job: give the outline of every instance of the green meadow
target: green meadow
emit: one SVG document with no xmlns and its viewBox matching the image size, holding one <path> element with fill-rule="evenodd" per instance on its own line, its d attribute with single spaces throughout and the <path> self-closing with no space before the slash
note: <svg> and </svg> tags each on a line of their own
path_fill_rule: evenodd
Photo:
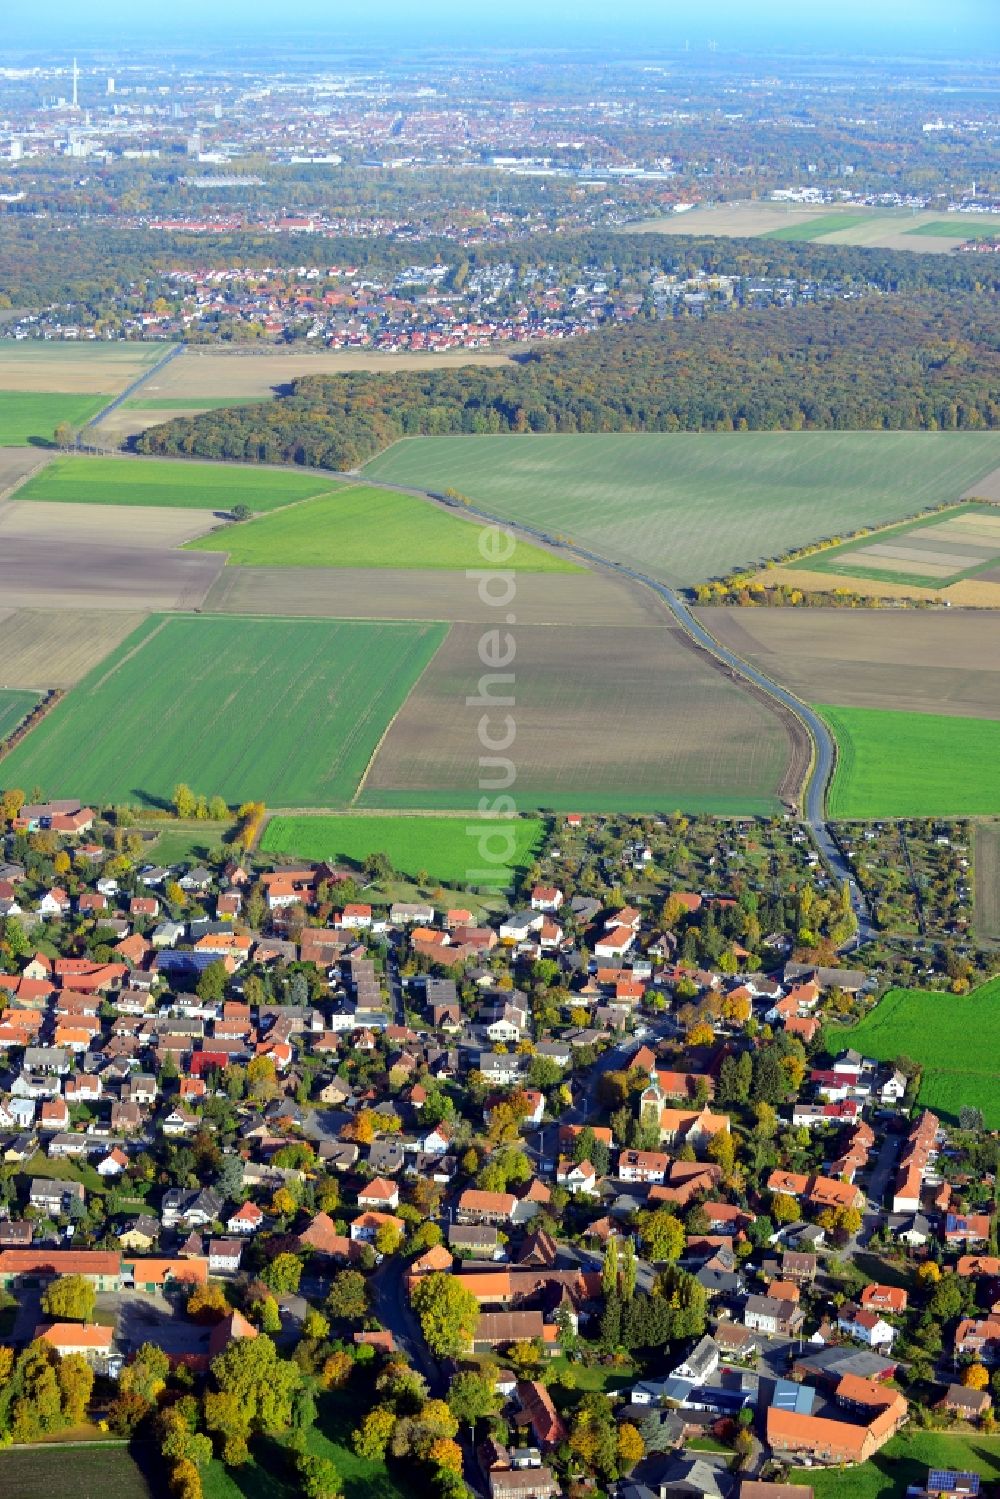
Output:
<svg viewBox="0 0 1000 1499">
<path fill-rule="evenodd" d="M 58 458 L 35 476 L 17 493 L 20 500 L 139 506 L 155 506 L 229 510 L 242 503 L 254 511 L 270 510 L 330 490 L 332 481 L 319 474 L 259 468 L 243 465 L 121 458 L 74 457 Z"/>
<path fill-rule="evenodd" d="M 56 427 L 66 421 L 74 430 L 81 428 L 100 412 L 110 399 L 107 395 L 24 392 L 1 390 L 0 395 L 0 447 L 41 446 L 52 444 Z"/>
</svg>

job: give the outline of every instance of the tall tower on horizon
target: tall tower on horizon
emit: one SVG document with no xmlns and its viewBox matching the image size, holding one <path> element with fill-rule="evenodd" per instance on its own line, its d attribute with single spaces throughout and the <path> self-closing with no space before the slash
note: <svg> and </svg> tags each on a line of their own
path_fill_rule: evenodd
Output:
<svg viewBox="0 0 1000 1499">
<path fill-rule="evenodd" d="M 74 108 L 78 108 L 78 88 L 79 70 L 76 57 L 73 58 L 72 80 L 72 104 Z"/>
</svg>

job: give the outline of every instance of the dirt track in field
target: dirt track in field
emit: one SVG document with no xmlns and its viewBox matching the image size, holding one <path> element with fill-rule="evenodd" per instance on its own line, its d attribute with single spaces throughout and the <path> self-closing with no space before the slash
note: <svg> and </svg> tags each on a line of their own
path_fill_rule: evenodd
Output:
<svg viewBox="0 0 1000 1499">
<path fill-rule="evenodd" d="M 19 500 L 15 498 L 0 507 L 0 546 L 15 540 L 32 540 L 47 546 L 80 544 L 112 544 L 117 548 L 170 549 L 206 533 L 220 524 L 220 515 L 213 511 L 149 506 L 112 506 Z"/>
<path fill-rule="evenodd" d="M 1000 821 L 984 821 L 976 824 L 974 842 L 974 861 L 975 895 L 974 922 L 977 937 L 981 940 L 1000 941 Z"/>
<path fill-rule="evenodd" d="M 1000 614 L 960 611 L 809 609 L 751 609 L 703 608 L 695 612 L 718 639 L 806 701 L 1000 720 Z"/>
<path fill-rule="evenodd" d="M 291 353 L 233 354 L 187 350 L 142 386 L 142 397 L 152 399 L 271 397 L 276 389 L 304 376 L 364 371 L 428 370 L 476 365 L 503 365 L 510 362 L 508 354 L 494 351 L 457 350 L 426 354 L 379 354 L 366 351 L 326 351 Z M 183 413 L 167 412 L 166 417 Z"/>
<path fill-rule="evenodd" d="M 651 593 L 600 575 L 518 574 L 510 611 L 482 601 L 476 581 L 459 572 L 388 569 L 334 569 L 226 567 L 205 603 L 207 611 L 354 618 L 433 619 L 505 625 L 505 613 L 513 611 L 520 625 L 552 624 L 585 627 L 632 626 L 663 627 L 663 614 Z"/>
<path fill-rule="evenodd" d="M 46 688 L 71 686 L 93 668 L 133 630 L 141 624 L 145 616 L 142 612 L 17 609 L 0 612 L 0 686 L 11 688 Z"/>
<path fill-rule="evenodd" d="M 656 799 L 664 807 L 685 806 L 691 798 L 717 798 L 733 804 L 749 798 L 774 798 L 784 785 L 793 753 L 785 723 L 696 651 L 682 632 L 665 624 L 658 630 L 517 627 L 512 685 L 493 687 L 494 694 L 513 696 L 513 704 L 484 707 L 475 701 L 484 669 L 477 653 L 482 631 L 475 625 L 457 625 L 452 631 L 392 725 L 367 777 L 362 798 L 393 790 L 452 794 L 454 805 L 473 806 L 479 793 L 479 756 L 497 753 L 480 743 L 479 720 L 487 712 L 494 736 L 502 730 L 507 712 L 517 728 L 514 742 L 505 750 L 517 768 L 513 794 L 537 799 L 543 806 L 547 795 L 585 795 L 590 805 L 605 795 L 609 806 L 627 803 L 629 796 Z"/>
</svg>

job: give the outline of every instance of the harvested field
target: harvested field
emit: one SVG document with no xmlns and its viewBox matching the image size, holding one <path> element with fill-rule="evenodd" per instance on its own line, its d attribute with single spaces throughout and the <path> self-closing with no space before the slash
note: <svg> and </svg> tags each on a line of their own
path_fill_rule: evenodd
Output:
<svg viewBox="0 0 1000 1499">
<path fill-rule="evenodd" d="M 125 1446 L 71 1445 L 54 1445 L 46 1447 L 12 1448 L 0 1453 L 0 1491 L 9 1499 L 52 1499 L 53 1495 L 72 1495 L 72 1499 L 151 1499 L 151 1492 L 142 1473 Z"/>
<path fill-rule="evenodd" d="M 0 744 L 23 722 L 39 700 L 34 692 L 8 690 L 5 685 L 0 687 Z M 4 664 L 0 661 L 0 673 L 4 673 Z"/>
<path fill-rule="evenodd" d="M 941 1113 L 950 1123 L 956 1123 L 961 1104 L 982 1108 L 987 1129 L 1000 1128 L 1000 980 L 993 979 L 968 995 L 960 996 L 922 990 L 891 989 L 857 1026 L 836 1030 L 838 1045 L 857 1048 L 864 1055 L 884 1062 L 905 1054 L 924 1066 L 918 1103 Z"/>
<path fill-rule="evenodd" d="M 67 505 L 42 501 L 22 500 L 19 495 L 0 507 L 0 546 L 16 540 L 36 539 L 52 547 L 84 543 L 146 549 L 159 547 L 170 549 L 199 536 L 219 525 L 219 516 L 216 512 L 139 506 Z"/>
<path fill-rule="evenodd" d="M 176 409 L 160 410 L 123 404 L 93 427 L 88 435 L 95 445 L 111 448 L 123 447 L 131 437 L 136 436 L 151 427 L 162 424 L 177 417 L 195 416 L 206 408 L 196 405 Z"/>
<path fill-rule="evenodd" d="M 196 351 L 190 348 L 144 385 L 141 394 L 159 400 L 198 397 L 270 398 L 276 390 L 304 376 L 366 371 L 448 368 L 467 365 L 500 365 L 511 362 L 507 353 L 493 351 L 457 350 L 434 354 L 381 354 L 364 351 L 312 351 L 253 354 Z"/>
<path fill-rule="evenodd" d="M 483 862 L 477 853 L 477 839 L 484 821 L 465 817 L 403 816 L 387 813 L 352 813 L 333 816 L 280 816 L 269 819 L 260 842 L 261 852 L 314 860 L 349 861 L 360 867 L 370 853 L 385 853 L 396 871 L 412 878 L 422 873 L 425 884 L 446 881 L 462 885 L 470 883 L 470 872 Z M 506 888 L 528 867 L 543 839 L 545 824 L 541 819 L 520 818 L 499 825 L 511 833 L 511 860 L 492 868 L 490 884 Z"/>
<path fill-rule="evenodd" d="M 265 511 L 332 490 L 336 483 L 320 473 L 222 463 L 214 464 L 180 460 L 73 457 L 56 459 L 18 491 L 19 499 L 94 505 L 173 507 L 230 511 L 236 504 L 246 504 L 252 511 Z"/>
<path fill-rule="evenodd" d="M 458 574 L 412 569 L 229 567 L 223 570 L 204 602 L 207 612 L 350 618 L 426 619 L 497 624 L 497 606 L 481 599 L 476 582 Z M 519 573 L 514 608 L 519 625 L 551 624 L 603 628 L 611 625 L 662 628 L 665 612 L 649 591 L 601 574 L 547 574 Z"/>
<path fill-rule="evenodd" d="M 993 506 L 967 504 L 958 508 L 882 529 L 871 536 L 860 537 L 832 546 L 807 559 L 809 571 L 847 577 L 857 576 L 877 580 L 884 575 L 922 587 L 937 587 L 977 575 L 1000 563 L 1000 515 Z"/>
<path fill-rule="evenodd" d="M 7 541 L 0 550 L 0 598 L 8 609 L 100 609 L 146 613 L 151 610 L 183 610 L 200 608 L 208 591 L 222 569 L 223 557 L 110 543 L 55 546 L 51 538 L 29 537 Z"/>
<path fill-rule="evenodd" d="M 336 807 L 349 801 L 386 726 L 445 635 L 442 626 L 308 621 L 283 621 L 203 616 L 151 618 L 69 693 L 7 759 L 4 772 L 10 783 L 42 786 L 47 796 L 77 795 L 101 805 L 119 802 L 154 804 L 168 800 L 180 780 L 209 795 L 220 794 L 232 805 L 258 797 L 275 806 Z"/>
<path fill-rule="evenodd" d="M 0 685 L 13 688 L 44 689 L 70 686 L 82 678 L 144 621 L 144 614 L 109 610 L 95 611 L 19 609 L 0 611 Z"/>
<path fill-rule="evenodd" d="M 1000 813 L 1000 722 L 976 718 L 952 717 L 937 713 L 896 712 L 879 709 L 816 705 L 837 740 L 838 759 L 828 800 L 831 818 L 877 820 L 888 818 L 987 816 Z"/>
<path fill-rule="evenodd" d="M 498 515 L 531 524 L 675 585 L 689 585 L 829 536 L 900 521 L 931 505 L 956 500 L 979 476 L 994 472 L 1000 452 L 1000 433 L 826 432 L 738 434 L 615 434 L 433 437 L 402 440 L 371 461 L 365 471 L 369 478 L 439 490 L 453 487 Z"/>
<path fill-rule="evenodd" d="M 353 485 L 249 522 L 226 528 L 193 544 L 193 549 L 227 553 L 227 565 L 366 568 L 481 569 L 496 565 L 496 552 L 482 547 L 484 532 L 482 524 L 426 499 L 364 485 Z M 551 573 L 577 572 L 579 567 L 553 552 L 516 540 L 502 564 L 505 569 Z"/>
<path fill-rule="evenodd" d="M 793 240 L 813 240 L 825 244 L 846 244 L 927 253 L 945 253 L 983 230 L 982 218 L 951 216 L 943 226 L 939 216 L 929 211 L 917 213 L 907 210 L 858 210 L 854 205 L 813 207 L 766 202 L 749 201 L 714 205 L 701 205 L 690 211 L 625 226 L 628 233 L 644 232 L 680 235 L 735 237 L 764 237 Z"/>
<path fill-rule="evenodd" d="M 13 487 L 21 483 L 27 475 L 37 468 L 41 468 L 49 460 L 48 455 L 36 448 L 26 447 L 0 448 L 0 499 Z"/>
<path fill-rule="evenodd" d="M 1000 941 L 1000 821 L 983 821 L 976 824 L 974 838 L 974 863 L 975 897 L 974 922 L 978 940 Z"/>
<path fill-rule="evenodd" d="M 848 707 L 877 708 L 969 718 L 1000 719 L 1000 616 L 962 611 L 916 611 L 820 609 L 735 609 L 715 607 L 695 610 L 700 622 L 725 645 L 806 701 L 816 699 Z"/>
<path fill-rule="evenodd" d="M 112 396 L 125 388 L 166 352 L 164 345 L 48 343 L 32 341 L 17 342 L 0 340 L 0 391 L 105 395 Z"/>
<path fill-rule="evenodd" d="M 514 698 L 512 705 L 481 706 L 480 626 L 458 625 L 452 632 L 392 725 L 363 785 L 359 806 L 473 808 L 480 794 L 479 755 L 509 754 L 517 770 L 510 793 L 521 808 L 638 811 L 684 809 L 692 812 L 765 813 L 776 809 L 792 755 L 789 732 L 771 710 L 710 665 L 679 630 L 609 628 L 599 632 L 555 627 L 517 627 L 513 682 L 492 684 L 492 699 Z M 503 751 L 483 750 L 479 736 L 480 718 L 486 713 L 488 731 L 502 740 L 508 712 L 516 728 L 516 741 Z M 496 786 L 496 766 L 481 771 Z"/>
</svg>

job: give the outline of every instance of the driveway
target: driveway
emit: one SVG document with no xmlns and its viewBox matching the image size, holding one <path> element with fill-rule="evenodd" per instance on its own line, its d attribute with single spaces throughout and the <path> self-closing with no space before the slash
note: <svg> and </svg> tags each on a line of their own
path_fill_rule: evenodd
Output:
<svg viewBox="0 0 1000 1499">
<path fill-rule="evenodd" d="M 901 1142 L 900 1137 L 887 1133 L 884 1137 L 869 1179 L 861 1229 L 856 1241 L 852 1241 L 852 1250 L 857 1244 L 866 1245 L 880 1226 L 883 1219 L 882 1204 L 898 1164 Z"/>
<path fill-rule="evenodd" d="M 98 1294 L 97 1309 L 103 1313 L 115 1313 L 117 1320 L 116 1345 L 127 1357 L 145 1342 L 152 1342 L 171 1355 L 207 1352 L 208 1328 L 189 1321 L 180 1308 L 175 1312 L 174 1307 L 164 1297 L 128 1290 Z"/>
</svg>

